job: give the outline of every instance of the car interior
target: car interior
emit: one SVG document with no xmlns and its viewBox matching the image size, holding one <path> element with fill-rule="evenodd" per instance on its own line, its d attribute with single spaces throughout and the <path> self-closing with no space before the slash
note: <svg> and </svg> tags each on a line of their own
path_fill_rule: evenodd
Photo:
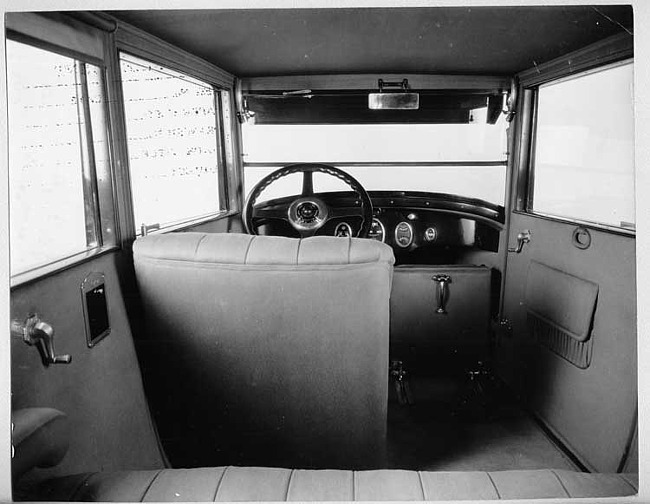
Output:
<svg viewBox="0 0 650 504">
<path fill-rule="evenodd" d="M 11 395 L 11 498 L 16 501 L 418 501 L 596 498 L 633 499 L 639 492 L 639 418 L 635 161 L 635 27 L 642 22 L 633 4 L 486 6 L 366 6 L 199 8 L 13 10 L 4 14 L 7 118 Z"/>
</svg>

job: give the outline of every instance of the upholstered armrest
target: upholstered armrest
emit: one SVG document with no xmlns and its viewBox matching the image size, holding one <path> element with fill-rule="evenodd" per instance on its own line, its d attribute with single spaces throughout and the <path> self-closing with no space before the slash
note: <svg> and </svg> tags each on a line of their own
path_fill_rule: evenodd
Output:
<svg viewBox="0 0 650 504">
<path fill-rule="evenodd" d="M 67 416 L 60 411 L 50 408 L 27 408 L 14 411 L 12 415 L 13 430 L 12 441 L 14 452 L 12 463 L 12 476 L 15 482 L 26 472 L 35 467 L 51 467 L 59 463 L 65 455 L 69 446 L 69 432 Z"/>
</svg>

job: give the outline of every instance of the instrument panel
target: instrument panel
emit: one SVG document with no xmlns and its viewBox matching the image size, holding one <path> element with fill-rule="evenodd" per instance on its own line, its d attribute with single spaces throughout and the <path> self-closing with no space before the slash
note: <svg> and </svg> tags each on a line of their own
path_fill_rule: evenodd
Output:
<svg viewBox="0 0 650 504">
<path fill-rule="evenodd" d="M 499 248 L 499 239 L 505 220 L 503 207 L 483 201 L 452 195 L 433 193 L 374 191 L 369 193 L 372 199 L 373 213 L 367 237 L 387 244 L 393 248 L 397 263 L 420 264 L 435 264 L 452 263 L 464 253 L 473 250 L 497 252 Z M 357 195 L 352 192 L 319 193 L 319 197 L 330 208 L 336 209 L 338 215 L 327 220 L 316 234 L 342 237 L 357 236 L 363 222 Z M 297 231 L 287 223 L 285 210 L 296 198 L 287 197 L 265 202 L 263 209 L 271 213 L 260 227 L 263 234 L 300 237 Z"/>
<path fill-rule="evenodd" d="M 461 248 L 478 248 L 491 251 L 498 251 L 499 231 L 474 219 L 448 213 L 442 213 L 432 209 L 412 209 L 379 207 L 374 209 L 375 213 L 368 238 L 381 241 L 393 247 L 395 253 L 401 255 L 428 250 L 447 250 Z"/>
</svg>

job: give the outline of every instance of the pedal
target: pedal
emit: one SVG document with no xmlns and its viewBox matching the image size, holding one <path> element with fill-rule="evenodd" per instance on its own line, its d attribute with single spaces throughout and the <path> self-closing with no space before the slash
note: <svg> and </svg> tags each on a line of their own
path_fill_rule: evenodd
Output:
<svg viewBox="0 0 650 504">
<path fill-rule="evenodd" d="M 466 378 L 464 389 L 457 401 L 457 405 L 451 412 L 452 416 L 488 420 L 491 416 L 494 406 L 494 399 L 492 396 L 492 382 L 494 378 L 488 367 L 483 362 L 478 361 L 473 369 L 466 370 Z"/>
<path fill-rule="evenodd" d="M 401 405 L 413 405 L 415 402 L 411 390 L 407 372 L 404 368 L 402 361 L 391 361 L 390 370 L 390 376 L 393 381 L 397 395 L 398 403 Z"/>
</svg>

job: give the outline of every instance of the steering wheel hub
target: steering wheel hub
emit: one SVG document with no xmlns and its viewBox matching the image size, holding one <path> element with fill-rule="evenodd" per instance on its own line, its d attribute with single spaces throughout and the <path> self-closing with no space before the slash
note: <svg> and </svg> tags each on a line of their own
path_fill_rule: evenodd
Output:
<svg viewBox="0 0 650 504">
<path fill-rule="evenodd" d="M 300 198 L 294 201 L 289 207 L 288 212 L 289 222 L 298 230 L 314 230 L 319 228 L 327 221 L 328 213 L 327 206 L 319 199 L 312 196 L 305 198 Z"/>
<path fill-rule="evenodd" d="M 319 214 L 319 210 L 317 205 L 310 201 L 306 201 L 297 206 L 297 211 L 298 218 L 305 222 L 311 222 L 315 220 Z"/>
</svg>

